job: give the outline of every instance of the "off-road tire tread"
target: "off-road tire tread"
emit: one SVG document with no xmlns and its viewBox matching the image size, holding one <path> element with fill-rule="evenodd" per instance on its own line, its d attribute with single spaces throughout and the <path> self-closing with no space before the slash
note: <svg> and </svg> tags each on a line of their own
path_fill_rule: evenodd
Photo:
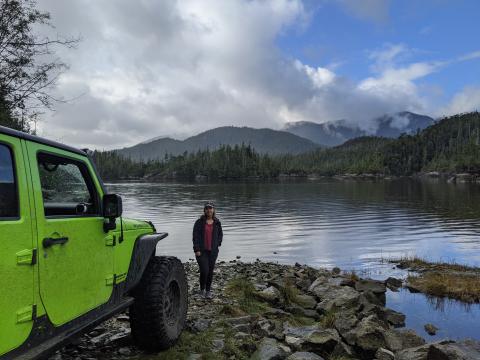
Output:
<svg viewBox="0 0 480 360">
<path fill-rule="evenodd" d="M 178 339 L 179 333 L 176 337 L 169 334 L 167 327 L 163 320 L 164 306 L 163 299 L 164 293 L 167 289 L 167 279 L 171 271 L 181 271 L 184 281 L 179 281 L 179 286 L 183 288 L 183 298 L 179 301 L 185 301 L 184 312 L 181 316 L 179 326 L 181 330 L 185 327 L 187 308 L 188 310 L 188 288 L 184 269 L 182 264 L 178 258 L 171 256 L 153 256 L 150 260 L 139 284 L 133 293 L 135 300 L 134 304 L 130 308 L 130 320 L 133 340 L 138 347 L 148 351 L 160 351 L 170 348 Z"/>
</svg>

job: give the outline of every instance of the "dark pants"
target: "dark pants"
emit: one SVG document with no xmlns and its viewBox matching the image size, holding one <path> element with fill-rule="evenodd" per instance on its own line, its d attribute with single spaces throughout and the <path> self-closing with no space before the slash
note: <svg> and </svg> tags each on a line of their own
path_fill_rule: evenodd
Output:
<svg viewBox="0 0 480 360">
<path fill-rule="evenodd" d="M 213 278 L 214 267 L 218 254 L 214 252 L 206 250 L 202 250 L 200 256 L 195 256 L 198 263 L 200 271 L 200 289 L 203 290 L 210 291 Z"/>
</svg>

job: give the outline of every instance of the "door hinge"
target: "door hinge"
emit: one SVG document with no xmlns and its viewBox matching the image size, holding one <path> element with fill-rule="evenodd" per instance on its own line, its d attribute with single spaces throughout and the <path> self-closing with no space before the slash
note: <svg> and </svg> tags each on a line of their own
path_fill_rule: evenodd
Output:
<svg viewBox="0 0 480 360">
<path fill-rule="evenodd" d="M 22 323 L 31 321 L 35 320 L 36 316 L 37 307 L 36 304 L 35 304 L 28 306 L 21 309 L 16 312 L 17 318 L 17 323 Z"/>
<path fill-rule="evenodd" d="M 37 249 L 35 248 L 33 249 L 25 249 L 20 251 L 16 253 L 17 260 L 17 264 L 20 265 L 35 265 L 37 262 Z"/>
<path fill-rule="evenodd" d="M 105 238 L 105 245 L 108 246 L 115 246 L 116 244 L 116 235 L 110 235 Z"/>
<path fill-rule="evenodd" d="M 106 285 L 109 286 L 113 286 L 115 284 L 115 280 L 116 276 L 115 274 L 111 274 L 106 277 Z"/>
<path fill-rule="evenodd" d="M 121 282 L 125 280 L 127 276 L 127 273 L 124 273 L 120 274 L 113 274 L 106 277 L 106 285 L 108 286 L 112 286 Z"/>
</svg>

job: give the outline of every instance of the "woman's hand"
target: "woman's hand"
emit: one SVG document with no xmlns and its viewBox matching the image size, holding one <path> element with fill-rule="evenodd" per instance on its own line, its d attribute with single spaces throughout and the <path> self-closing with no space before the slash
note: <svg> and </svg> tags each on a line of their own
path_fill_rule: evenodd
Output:
<svg viewBox="0 0 480 360">
<path fill-rule="evenodd" d="M 201 253 L 202 252 L 198 251 L 196 252 L 195 253 L 195 254 L 197 257 L 201 255 Z"/>
</svg>

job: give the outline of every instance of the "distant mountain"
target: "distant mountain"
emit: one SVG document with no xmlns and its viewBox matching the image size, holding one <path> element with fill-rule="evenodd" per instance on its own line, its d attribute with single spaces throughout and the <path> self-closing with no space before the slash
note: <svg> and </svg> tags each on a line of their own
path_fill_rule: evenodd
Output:
<svg viewBox="0 0 480 360">
<path fill-rule="evenodd" d="M 388 114 L 373 120 L 373 124 L 377 130 L 373 132 L 368 132 L 359 128 L 358 126 L 352 126 L 345 120 L 339 120 L 322 123 L 309 122 L 305 121 L 287 123 L 284 127 L 283 130 L 308 139 L 318 144 L 329 146 L 334 146 L 339 145 L 352 138 L 363 136 L 376 136 L 392 138 L 396 138 L 403 133 L 411 134 L 415 133 L 419 129 L 421 130 L 435 123 L 434 119 L 430 117 L 409 112 L 400 112 L 395 114 Z"/>
<path fill-rule="evenodd" d="M 183 140 L 176 140 L 168 137 L 162 138 L 156 138 L 136 145 L 131 147 L 117 150 L 118 153 L 134 160 L 139 160 L 143 161 L 155 159 L 163 159 L 165 154 L 174 155 L 178 155 L 186 152 L 194 152 L 207 149 L 213 150 L 222 145 L 250 144 L 258 153 L 268 154 L 272 155 L 289 153 L 290 154 L 297 154 L 319 148 L 319 144 L 286 131 L 279 131 L 265 128 L 263 129 L 257 129 L 246 127 L 225 126 L 212 129 L 201 133 Z"/>
</svg>

